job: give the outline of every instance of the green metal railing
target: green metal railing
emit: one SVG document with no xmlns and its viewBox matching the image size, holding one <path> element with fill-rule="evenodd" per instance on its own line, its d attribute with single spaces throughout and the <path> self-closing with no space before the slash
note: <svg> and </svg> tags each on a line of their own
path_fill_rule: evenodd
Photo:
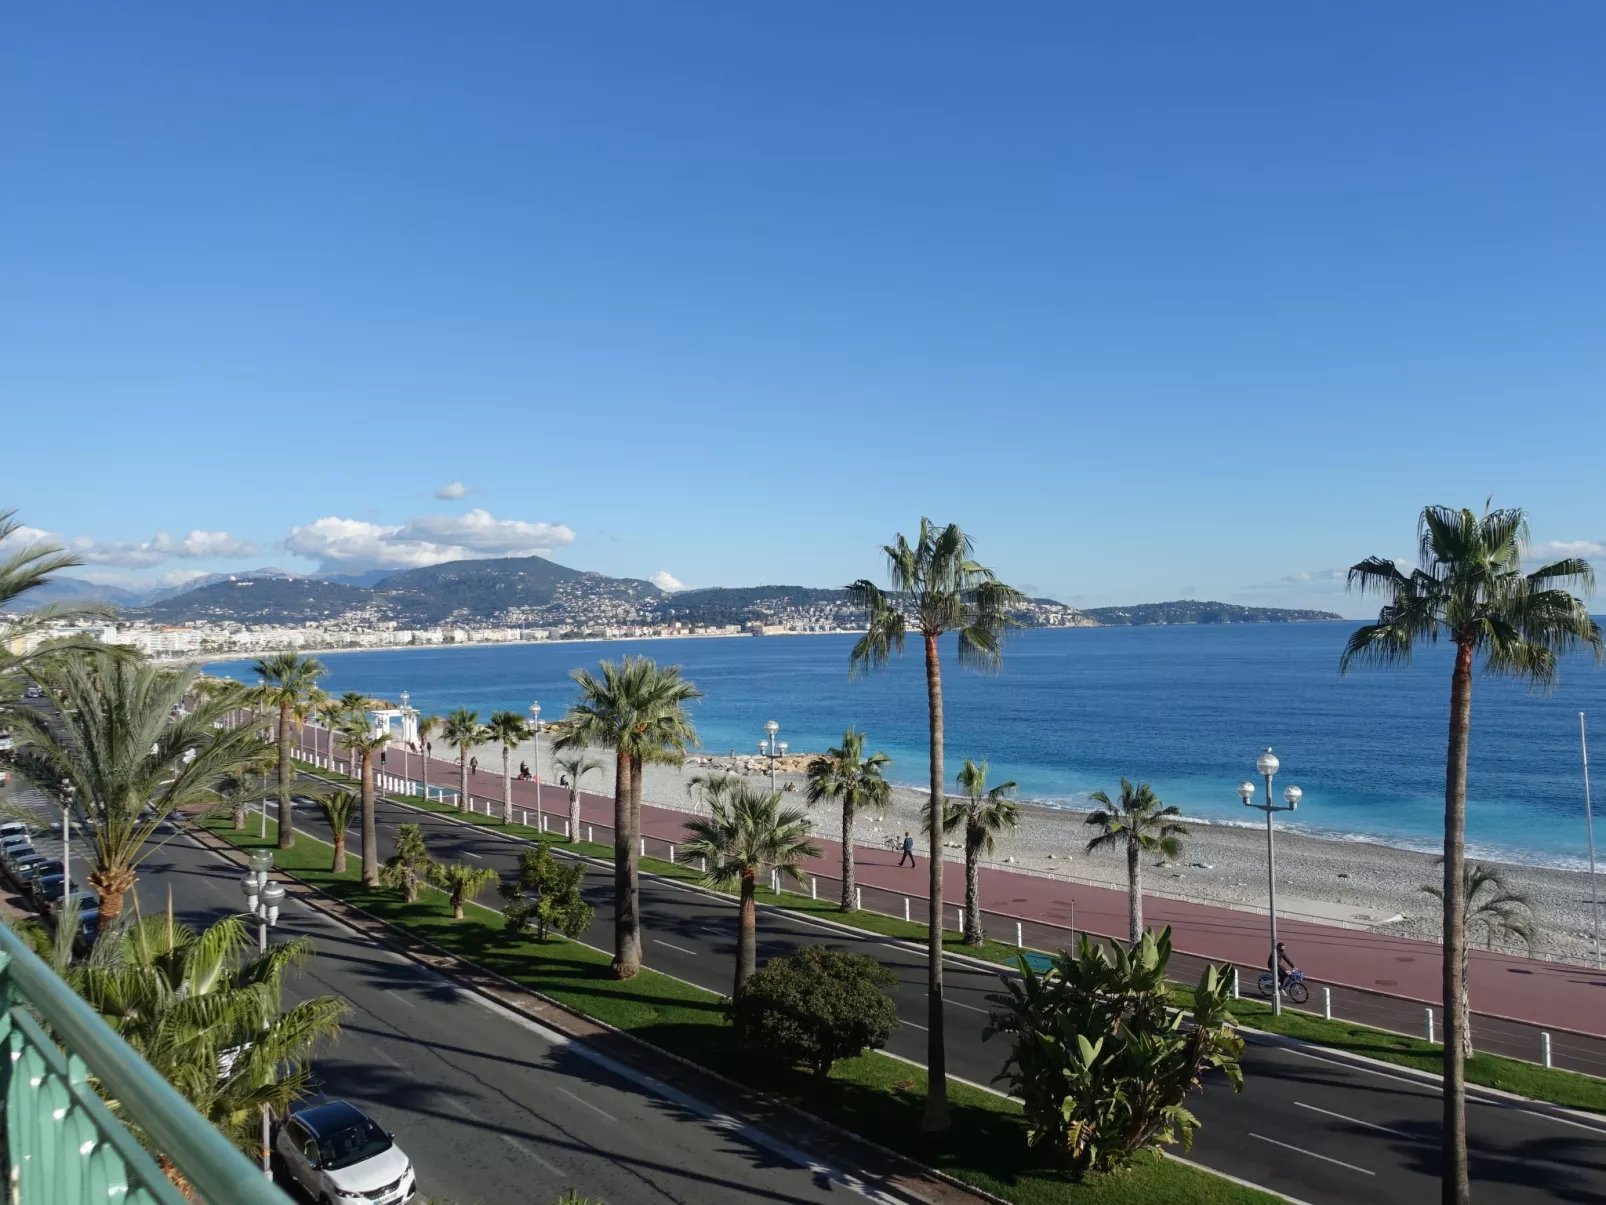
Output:
<svg viewBox="0 0 1606 1205">
<path fill-rule="evenodd" d="M 287 1198 L 223 1137 L 4 924 L 0 923 L 0 1080 L 8 1205 L 185 1205 L 185 1200 L 144 1147 L 107 1107 L 88 1080 L 93 1077 L 123 1108 L 208 1205 L 289 1205 Z M 43 1019 L 67 1050 L 47 1034 L 34 1013 Z"/>
</svg>

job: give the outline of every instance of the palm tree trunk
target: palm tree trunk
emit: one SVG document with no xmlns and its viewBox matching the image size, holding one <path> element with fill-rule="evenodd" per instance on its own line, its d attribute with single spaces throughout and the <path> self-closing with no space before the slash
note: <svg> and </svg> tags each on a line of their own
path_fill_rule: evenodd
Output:
<svg viewBox="0 0 1606 1205">
<path fill-rule="evenodd" d="M 637 897 L 638 841 L 632 819 L 631 801 L 632 787 L 632 762 L 627 752 L 620 750 L 616 756 L 615 815 L 615 932 L 616 954 L 612 968 L 618 979 L 632 979 L 639 971 L 641 963 L 641 944 Z"/>
<path fill-rule="evenodd" d="M 125 894 L 134 883 L 136 876 L 132 868 L 124 866 L 107 868 L 98 867 L 88 875 L 88 886 L 97 894 L 101 928 L 112 931 L 121 912 Z"/>
<path fill-rule="evenodd" d="M 949 1129 L 951 1118 L 947 1096 L 945 1043 L 944 1039 L 942 881 L 944 864 L 942 844 L 944 766 L 943 707 L 937 637 L 925 635 L 925 662 L 928 697 L 930 744 L 930 888 L 928 938 L 928 1092 L 922 1129 L 937 1133 Z"/>
<path fill-rule="evenodd" d="M 233 809 L 233 829 L 239 831 L 245 828 L 247 809 L 244 800 L 236 800 Z"/>
<path fill-rule="evenodd" d="M 509 765 L 510 747 L 504 744 L 503 752 L 504 774 L 504 782 L 503 817 L 505 825 L 511 826 L 513 822 L 513 813 L 511 777 Z"/>
<path fill-rule="evenodd" d="M 279 706 L 278 743 L 278 847 L 287 849 L 294 845 L 294 837 L 291 791 L 290 724 L 290 705 L 282 702 Z"/>
<path fill-rule="evenodd" d="M 979 863 L 980 845 L 973 845 L 967 841 L 966 856 L 966 931 L 964 940 L 968 945 L 979 946 L 984 942 L 979 901 Z"/>
<path fill-rule="evenodd" d="M 1142 906 L 1142 875 L 1139 846 L 1133 841 L 1128 841 L 1127 857 L 1129 880 L 1129 941 L 1135 944 L 1141 940 L 1143 929 Z"/>
<path fill-rule="evenodd" d="M 571 842 L 578 842 L 578 835 L 580 824 L 580 803 L 578 786 L 576 782 L 570 786 L 569 799 L 569 832 L 568 837 Z"/>
<path fill-rule="evenodd" d="M 347 864 L 346 833 L 342 830 L 338 830 L 333 833 L 333 855 L 331 867 L 331 873 L 338 874 L 344 873 Z"/>
<path fill-rule="evenodd" d="M 736 961 L 733 995 L 733 999 L 739 997 L 756 969 L 756 873 L 744 871 L 741 878 Z"/>
<path fill-rule="evenodd" d="M 454 894 L 451 898 L 451 903 L 453 911 L 453 921 L 459 921 L 464 919 L 464 914 L 465 908 L 463 895 Z"/>
<path fill-rule="evenodd" d="M 844 795 L 842 809 L 842 838 L 841 895 L 840 910 L 845 913 L 854 911 L 856 904 L 856 882 L 853 846 L 853 832 L 855 817 L 854 801 L 851 792 Z"/>
<path fill-rule="evenodd" d="M 1467 1023 L 1461 977 L 1465 959 L 1464 838 L 1467 768 L 1470 727 L 1473 645 L 1458 641 L 1453 677 L 1446 774 L 1443 886 L 1443 958 L 1442 999 L 1444 1006 L 1443 1145 L 1442 1200 L 1446 1205 L 1471 1205 L 1465 1108 L 1466 1091 L 1464 1045 Z"/>
<path fill-rule="evenodd" d="M 364 755 L 360 790 L 361 880 L 365 887 L 374 888 L 379 885 L 377 846 L 375 786 L 370 755 Z"/>
<path fill-rule="evenodd" d="M 468 768 L 469 746 L 461 746 L 460 751 L 460 789 L 458 800 L 457 810 L 462 811 L 467 809 L 469 794 L 468 783 L 469 779 Z"/>
</svg>

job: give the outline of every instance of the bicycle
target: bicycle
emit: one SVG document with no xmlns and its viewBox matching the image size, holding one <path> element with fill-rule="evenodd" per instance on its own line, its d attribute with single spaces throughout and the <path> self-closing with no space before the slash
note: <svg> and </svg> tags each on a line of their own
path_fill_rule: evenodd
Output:
<svg viewBox="0 0 1606 1205">
<path fill-rule="evenodd" d="M 1309 995 L 1303 970 L 1294 969 L 1289 972 L 1282 985 L 1282 992 L 1295 1004 L 1306 1003 Z M 1271 997 L 1275 980 L 1273 974 L 1268 971 L 1260 973 L 1258 986 L 1260 993 L 1267 998 Z"/>
</svg>

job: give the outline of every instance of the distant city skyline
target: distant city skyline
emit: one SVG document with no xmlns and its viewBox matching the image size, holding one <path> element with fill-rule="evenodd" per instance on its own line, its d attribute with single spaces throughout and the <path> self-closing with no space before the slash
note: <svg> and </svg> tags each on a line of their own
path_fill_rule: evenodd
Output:
<svg viewBox="0 0 1606 1205">
<path fill-rule="evenodd" d="M 81 5 L 20 15 L 0 53 L 0 104 L 29 117 L 4 130 L 8 290 L 0 298 L 0 394 L 12 446 L 0 503 L 92 561 L 75 575 L 131 586 L 262 567 L 341 574 L 480 556 L 544 554 L 575 568 L 687 587 L 779 583 L 829 587 L 882 572 L 878 547 L 926 516 L 967 526 L 984 563 L 1027 592 L 1087 608 L 1184 598 L 1374 614 L 1374 601 L 1344 594 L 1343 567 L 1371 553 L 1410 558 L 1423 504 L 1524 506 L 1538 549 L 1606 558 L 1605 239 L 1597 208 L 1606 184 L 1606 76 L 1597 65 L 1606 9 L 1574 1 L 1535 14 L 1496 4 L 1313 10 L 1024 6 L 1002 14 L 939 6 L 744 11 L 695 2 L 669 9 L 629 1 L 605 13 L 488 3 L 474 13 L 284 5 L 268 11 Z"/>
</svg>

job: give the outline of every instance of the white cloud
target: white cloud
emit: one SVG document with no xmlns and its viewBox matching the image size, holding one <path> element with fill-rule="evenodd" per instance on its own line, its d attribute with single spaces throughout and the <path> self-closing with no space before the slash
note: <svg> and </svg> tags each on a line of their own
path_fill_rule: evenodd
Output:
<svg viewBox="0 0 1606 1205">
<path fill-rule="evenodd" d="M 649 580 L 661 589 L 667 592 L 681 591 L 687 588 L 680 581 L 666 571 L 661 570 L 652 574 Z"/>
<path fill-rule="evenodd" d="M 469 487 L 459 481 L 452 481 L 437 489 L 434 496 L 438 499 L 447 500 L 455 500 L 464 497 L 469 491 Z"/>
<path fill-rule="evenodd" d="M 86 564 L 128 568 L 142 568 L 154 566 L 176 558 L 232 558 L 257 555 L 259 550 L 256 545 L 221 531 L 193 530 L 181 540 L 176 540 L 167 533 L 159 532 L 150 540 L 121 542 L 95 540 L 85 536 L 66 540 L 60 534 L 22 526 L 6 542 L 8 546 L 43 543 L 60 546 Z"/>
<path fill-rule="evenodd" d="M 1549 541 L 1530 547 L 1528 554 L 1530 561 L 1549 562 L 1570 558 L 1606 557 L 1606 542 L 1596 541 Z"/>
<path fill-rule="evenodd" d="M 322 569 L 360 570 L 382 568 L 414 568 L 453 560 L 550 554 L 555 547 L 572 543 L 575 535 L 567 526 L 497 519 L 483 509 L 477 508 L 462 516 L 423 516 L 395 526 L 330 516 L 291 529 L 284 543 L 289 552 L 318 561 Z"/>
</svg>

